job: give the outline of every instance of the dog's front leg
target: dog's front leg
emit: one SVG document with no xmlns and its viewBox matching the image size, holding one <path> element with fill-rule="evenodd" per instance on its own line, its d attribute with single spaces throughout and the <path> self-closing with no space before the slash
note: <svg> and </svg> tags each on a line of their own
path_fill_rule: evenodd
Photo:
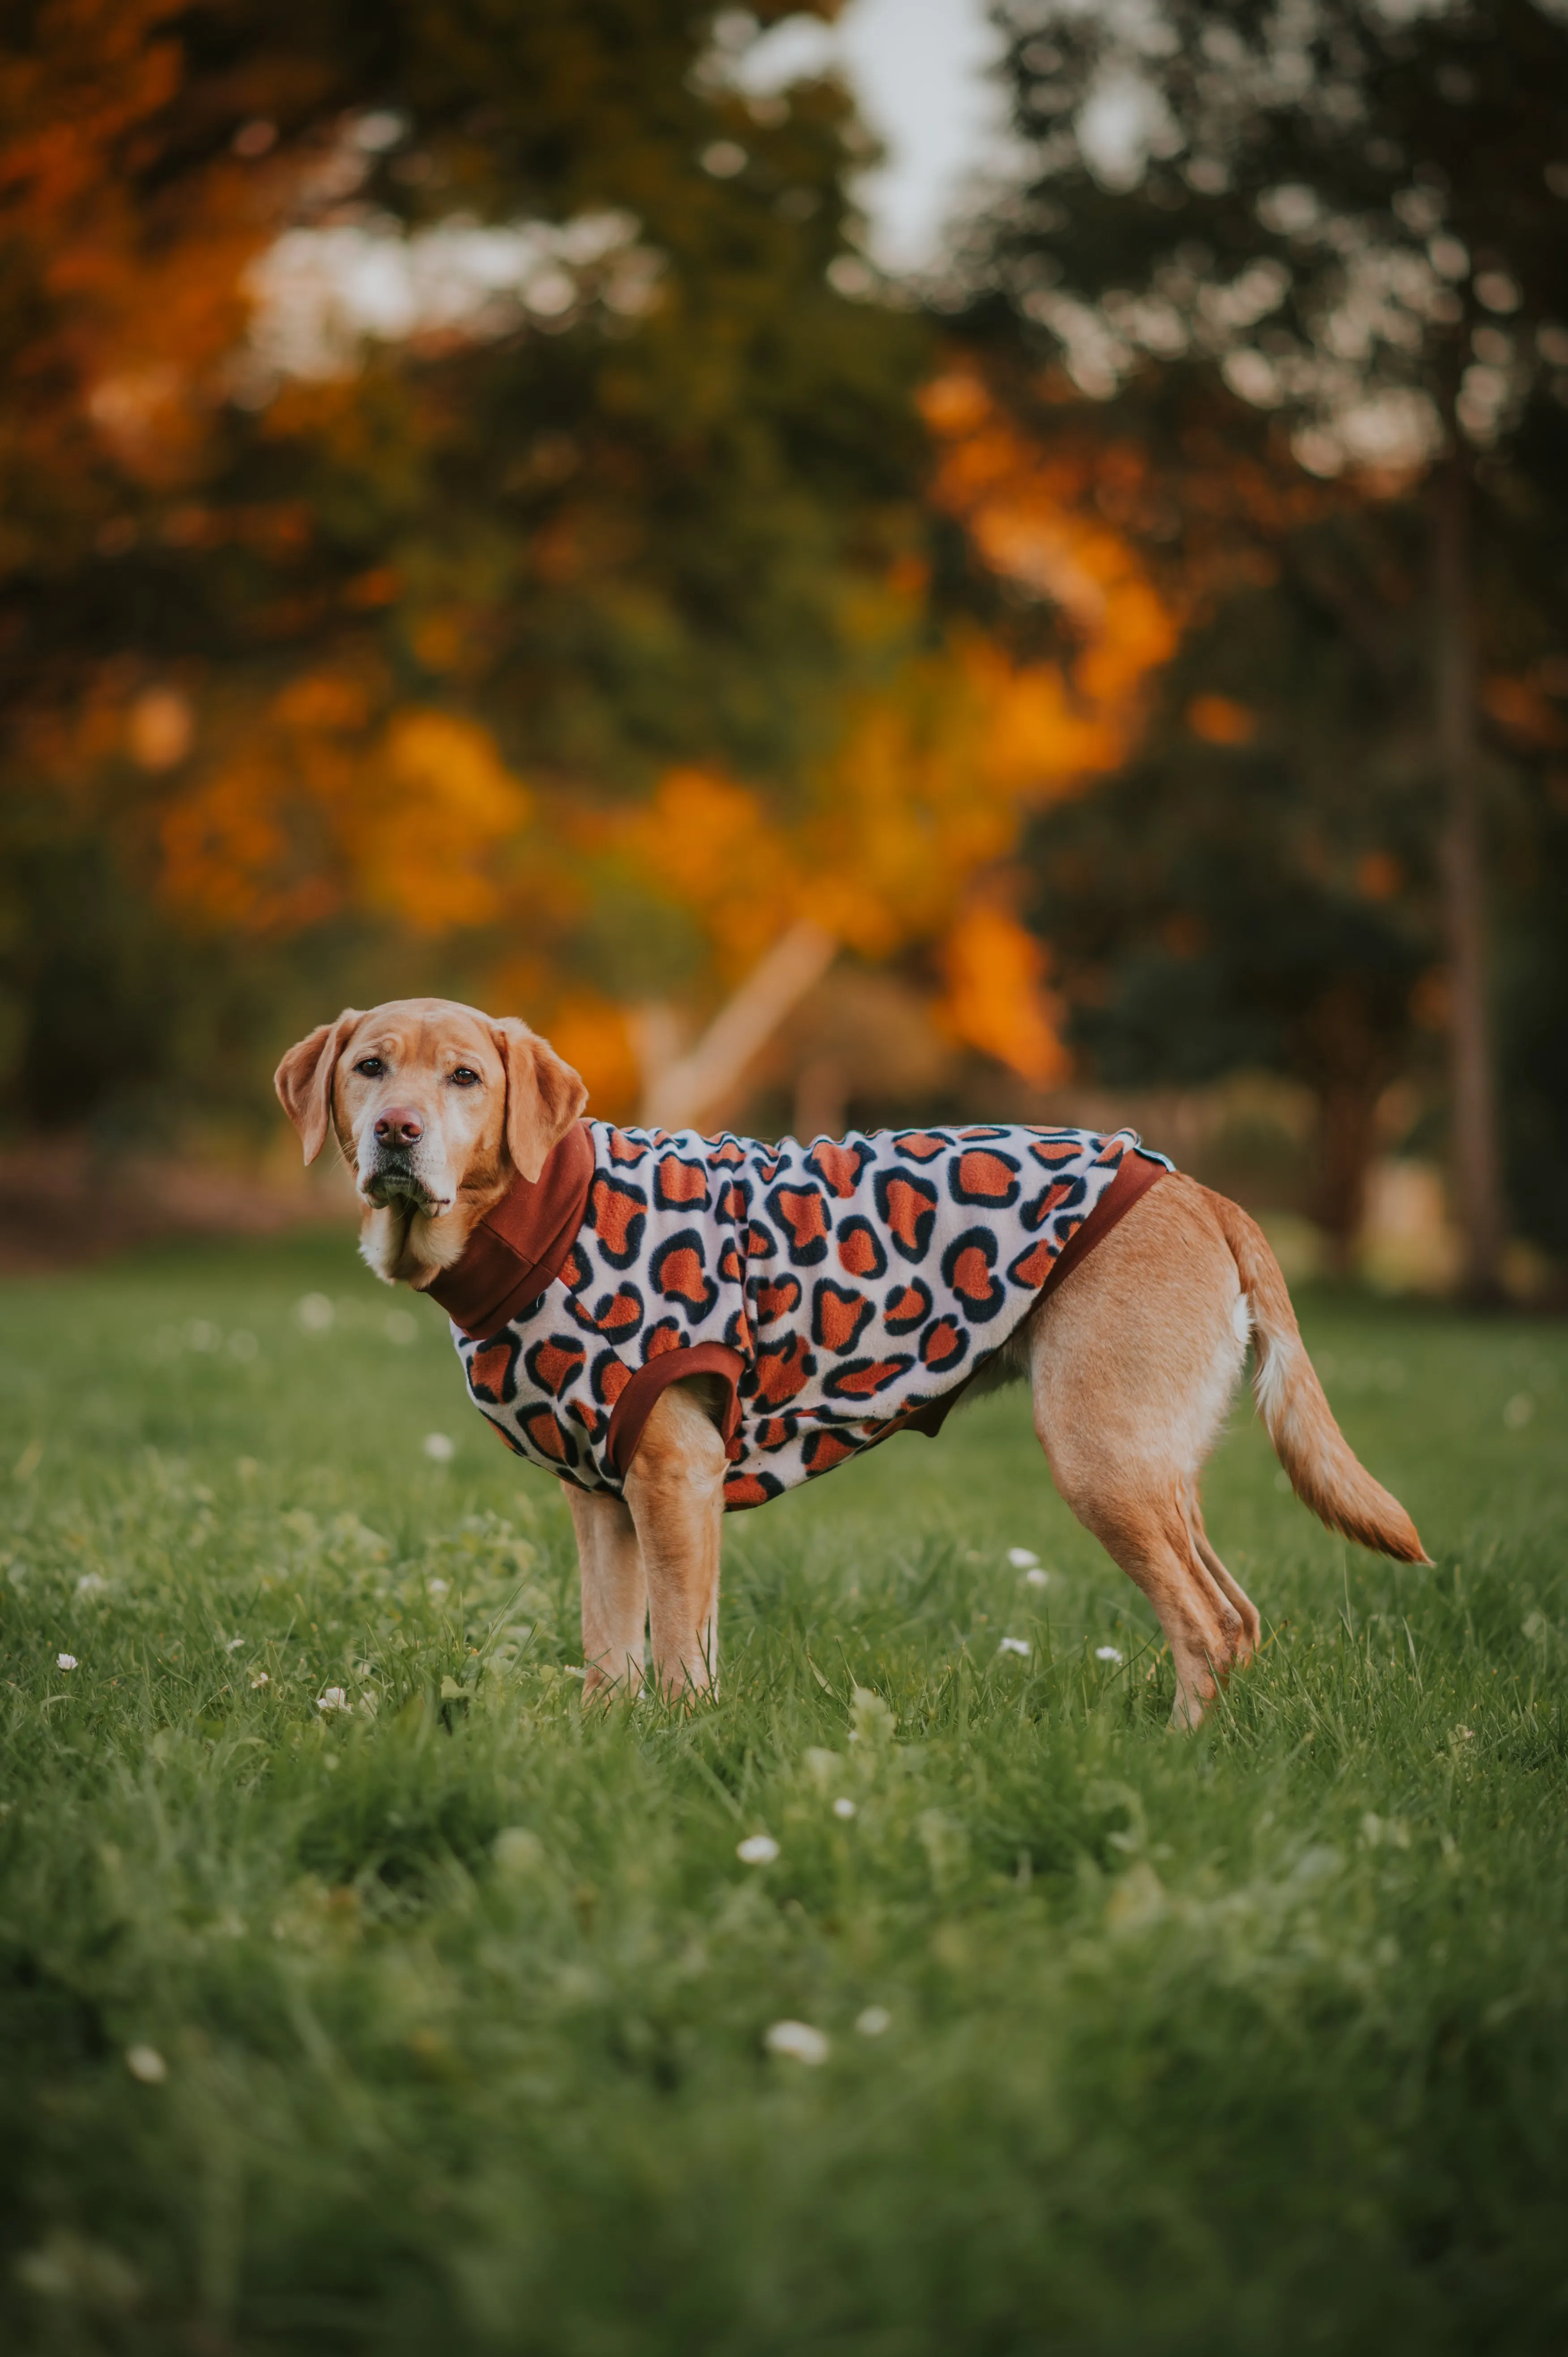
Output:
<svg viewBox="0 0 1568 2357">
<path fill-rule="evenodd" d="M 716 1623 L 725 1466 L 725 1445 L 700 1393 L 682 1382 L 667 1386 L 650 1415 L 626 1480 L 626 1496 L 640 1543 L 647 1579 L 655 1678 L 666 1695 L 705 1691 L 716 1676 Z"/>
<path fill-rule="evenodd" d="M 626 1689 L 635 1693 L 640 1686 L 644 1670 L 648 1588 L 641 1551 L 631 1513 L 622 1500 L 607 1491 L 590 1492 L 562 1483 L 574 1522 L 580 1568 L 582 1622 L 585 1670 L 585 1700 L 607 1690 Z"/>
</svg>

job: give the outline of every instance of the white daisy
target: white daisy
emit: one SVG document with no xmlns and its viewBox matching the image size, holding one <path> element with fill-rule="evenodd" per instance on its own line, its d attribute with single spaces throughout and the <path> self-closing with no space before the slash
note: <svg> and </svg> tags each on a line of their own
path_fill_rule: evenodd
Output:
<svg viewBox="0 0 1568 2357">
<path fill-rule="evenodd" d="M 736 1854 L 741 1861 L 749 1865 L 761 1865 L 772 1862 L 779 1856 L 779 1845 L 772 1836 L 765 1833 L 758 1833 L 745 1838 L 736 1845 Z"/>
<path fill-rule="evenodd" d="M 1114 1646 L 1104 1645 L 1095 1648 L 1095 1658 L 1101 1661 L 1120 1664 L 1124 1659 L 1122 1652 Z"/>
<path fill-rule="evenodd" d="M 69 1672 L 79 1665 L 77 1657 L 68 1652 L 61 1651 L 57 1655 L 58 1667 L 62 1671 Z"/>
<path fill-rule="evenodd" d="M 830 2041 L 824 2033 L 811 2025 L 793 2019 L 785 2019 L 774 2023 L 766 2030 L 764 2041 L 769 2050 L 811 2066 L 819 2065 L 826 2060 L 830 2050 Z"/>
</svg>

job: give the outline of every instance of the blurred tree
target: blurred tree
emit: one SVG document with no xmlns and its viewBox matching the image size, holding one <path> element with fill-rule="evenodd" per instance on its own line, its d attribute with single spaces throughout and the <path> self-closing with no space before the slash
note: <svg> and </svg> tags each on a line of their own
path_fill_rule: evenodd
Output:
<svg viewBox="0 0 1568 2357">
<path fill-rule="evenodd" d="M 40 978 L 74 954 L 128 1006 L 128 969 L 164 955 L 158 927 L 129 913 L 156 890 L 220 968 L 225 938 L 252 959 L 292 936 L 301 974 L 338 962 L 313 940 L 401 941 L 426 979 L 474 976 L 526 927 L 539 974 L 580 952 L 598 990 L 619 993 L 628 928 L 583 922 L 593 802 L 641 801 L 673 762 L 741 770 L 783 808 L 835 742 L 843 702 L 908 655 L 911 607 L 881 586 L 918 534 L 919 321 L 840 292 L 870 277 L 846 248 L 843 175 L 859 137 L 844 92 L 826 82 L 750 105 L 732 85 L 723 45 L 736 19 L 639 0 L 555 0 L 513 13 L 454 0 L 441 6 L 43 0 L 22 13 L 0 74 L 0 329 L 8 362 L 0 424 L 8 529 L 0 551 L 5 813 L 13 859 L 5 963 L 21 1106 L 34 1114 L 120 1092 L 150 1058 L 98 1064 L 80 1041 L 77 1092 L 38 1092 L 66 1019 L 39 1006 Z M 484 237 L 482 302 L 400 312 L 380 343 L 332 317 L 299 347 L 298 308 L 272 299 L 290 266 L 443 284 Z M 123 952 L 106 913 L 87 952 L 59 933 L 64 902 L 30 880 L 88 845 L 126 903 Z M 185 952 L 168 942 L 164 982 L 177 996 Z M 560 804 L 576 831 L 562 856 Z"/>
<path fill-rule="evenodd" d="M 1209 502 L 1216 473 L 1202 445 L 1228 431 L 1244 475 L 1250 451 L 1326 479 L 1343 473 L 1422 486 L 1427 550 L 1423 611 L 1428 764 L 1443 792 L 1430 825 L 1450 976 L 1455 1179 L 1475 1297 L 1497 1293 L 1503 1225 L 1485 959 L 1480 683 L 1492 616 L 1477 608 L 1479 550 L 1517 528 L 1520 471 L 1532 425 L 1568 396 L 1568 24 L 1525 0 L 1394 14 L 1352 0 L 1313 0 L 1303 8 L 1173 0 L 1134 12 L 1003 2 L 1016 118 L 1034 160 L 1026 188 L 992 224 L 985 266 L 1036 349 L 1055 354 L 1082 393 L 1167 422 L 1165 441 L 1189 462 L 1170 486 L 1175 505 Z M 1377 567 L 1340 576 L 1346 629 L 1381 628 Z M 1538 618 L 1538 638 L 1560 630 L 1561 604 Z M 1544 431 L 1561 468 L 1561 425 L 1555 414 Z M 976 331 L 996 333 L 983 302 Z"/>
</svg>

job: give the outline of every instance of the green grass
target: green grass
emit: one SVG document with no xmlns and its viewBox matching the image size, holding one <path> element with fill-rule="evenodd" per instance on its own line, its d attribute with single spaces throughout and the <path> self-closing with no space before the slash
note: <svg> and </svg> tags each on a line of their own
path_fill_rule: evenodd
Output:
<svg viewBox="0 0 1568 2357">
<path fill-rule="evenodd" d="M 1352 1442 L 1412 1509 L 1439 1567 L 1403 1569 L 1343 1548 L 1280 1491 L 1266 1443 L 1240 1412 L 1208 1486 L 1209 1527 L 1263 1610 L 1269 1646 L 1196 1738 L 1167 1732 L 1172 1672 L 1142 1602 L 1056 1501 L 1017 1394 L 980 1406 L 937 1444 L 909 1438 L 730 1527 L 720 1698 L 689 1717 L 642 1706 L 583 1722 L 569 1525 L 552 1485 L 515 1466 L 467 1405 L 441 1320 L 375 1287 L 339 1240 L 169 1255 L 5 1291 L 0 1473 L 0 2339 L 17 2351 L 681 2352 L 925 2352 L 1559 2350 L 1568 2330 L 1568 1975 L 1563 1329 L 1321 1304 L 1306 1324 Z M 789 2018 L 832 2041 L 818 2067 L 768 2051 L 764 2033 Z M 335 1298 L 331 1330 L 308 1331 L 295 1307 L 312 1289 Z M 1036 1549 L 1049 1584 L 1023 1585 L 1006 1548 Z M 736 1844 L 764 1830 L 777 1861 L 746 1867 Z M 330 1684 L 355 1705 L 329 1720 L 316 1706 Z"/>
</svg>

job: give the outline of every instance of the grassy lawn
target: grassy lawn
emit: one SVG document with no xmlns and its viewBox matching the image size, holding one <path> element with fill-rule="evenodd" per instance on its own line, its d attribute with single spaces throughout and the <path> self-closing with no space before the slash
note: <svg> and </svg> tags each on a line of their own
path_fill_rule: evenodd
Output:
<svg viewBox="0 0 1568 2357">
<path fill-rule="evenodd" d="M 583 1722 L 569 1524 L 551 1484 L 516 1466 L 467 1405 L 442 1319 L 371 1283 L 341 1239 L 185 1253 L 5 1290 L 0 1420 L 0 2338 L 17 2352 L 519 2351 L 552 2357 L 1036 2352 L 1561 2351 L 1568 2333 L 1568 1867 L 1564 1448 L 1568 1338 L 1561 1328 L 1308 1303 L 1307 1333 L 1354 1446 L 1412 1510 L 1439 1568 L 1402 1569 L 1341 1546 L 1281 1490 L 1262 1431 L 1240 1413 L 1208 1483 L 1209 1528 L 1263 1611 L 1269 1647 L 1196 1738 L 1166 1732 L 1172 1674 L 1143 1602 L 1058 1505 L 1015 1394 L 730 1525 L 721 1697 L 689 1717 L 650 1705 Z M 822 2059 L 768 2050 L 780 2019 L 822 2033 Z M 736 1845 L 761 1832 L 779 1855 L 747 1866 Z M 1034 1550 L 1048 1577 L 1029 1585 L 1007 1549 Z"/>
</svg>

